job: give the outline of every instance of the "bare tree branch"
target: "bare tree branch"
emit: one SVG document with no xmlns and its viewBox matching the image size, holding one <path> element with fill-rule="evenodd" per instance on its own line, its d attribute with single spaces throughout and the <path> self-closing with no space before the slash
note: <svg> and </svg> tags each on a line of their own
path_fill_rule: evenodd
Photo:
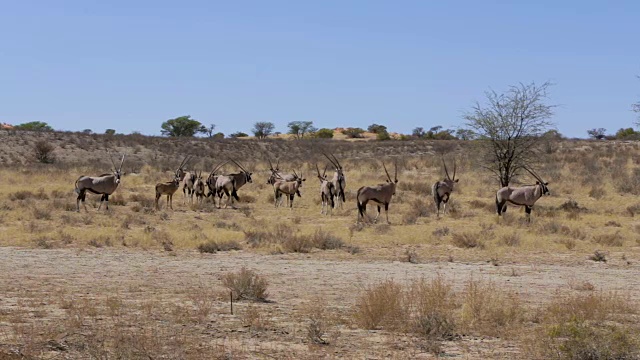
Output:
<svg viewBox="0 0 640 360">
<path fill-rule="evenodd" d="M 547 90 L 553 84 L 546 82 L 539 86 L 534 83 L 511 86 L 505 94 L 499 94 L 492 90 L 485 92 L 486 100 L 485 105 L 477 102 L 473 105 L 471 111 L 465 114 L 466 125 L 473 131 L 480 136 L 484 162 L 483 167 L 495 174 L 503 186 L 507 186 L 514 175 L 526 165 L 536 161 L 539 155 L 540 141 L 542 135 L 554 126 L 550 119 L 553 115 L 553 111 L 556 106 L 544 103 L 548 99 Z"/>
</svg>

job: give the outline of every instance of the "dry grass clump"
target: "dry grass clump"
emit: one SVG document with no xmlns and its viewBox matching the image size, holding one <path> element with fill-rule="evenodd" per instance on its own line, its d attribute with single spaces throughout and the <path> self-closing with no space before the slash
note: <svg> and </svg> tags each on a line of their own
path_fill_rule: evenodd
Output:
<svg viewBox="0 0 640 360">
<path fill-rule="evenodd" d="M 627 211 L 630 216 L 634 218 L 635 214 L 639 214 L 640 212 L 640 203 L 632 205 L 631 205 L 626 208 Z"/>
<path fill-rule="evenodd" d="M 461 248 L 476 248 L 483 249 L 485 248 L 485 244 L 479 233 L 464 232 L 462 233 L 454 233 L 452 236 L 452 242 L 454 246 Z"/>
<path fill-rule="evenodd" d="M 509 234 L 506 234 L 501 237 L 501 241 L 504 245 L 513 247 L 515 246 L 519 246 L 521 242 L 521 238 L 519 234 L 515 231 Z"/>
<path fill-rule="evenodd" d="M 624 239 L 619 230 L 614 233 L 594 235 L 592 239 L 593 242 L 601 245 L 610 246 L 621 247 L 624 243 Z"/>
<path fill-rule="evenodd" d="M 589 259 L 596 262 L 607 262 L 607 257 L 606 259 L 607 253 L 599 250 L 596 250 L 593 254 L 589 256 Z"/>
<path fill-rule="evenodd" d="M 600 185 L 594 185 L 589 192 L 589 196 L 595 199 L 599 199 L 597 200 L 603 199 L 606 195 L 607 194 L 603 187 Z"/>
<path fill-rule="evenodd" d="M 345 246 L 345 242 L 339 237 L 325 231 L 321 229 L 317 229 L 313 236 L 312 235 L 311 241 L 314 247 L 323 250 L 330 250 L 343 248 Z"/>
<path fill-rule="evenodd" d="M 244 267 L 234 273 L 230 272 L 223 275 L 222 280 L 223 285 L 231 291 L 234 300 L 266 301 L 268 296 L 267 290 L 268 284 L 267 280 L 253 271 Z"/>
<path fill-rule="evenodd" d="M 614 293 L 590 292 L 591 293 L 566 296 L 558 296 L 548 305 L 541 310 L 541 324 L 529 349 L 530 354 L 545 359 L 589 360 L 594 359 L 637 359 L 640 355 L 639 330 L 632 318 L 638 312 L 636 306 L 627 298 Z"/>
<path fill-rule="evenodd" d="M 367 287 L 360 296 L 356 299 L 356 309 L 353 316 L 357 325 L 366 329 L 377 329 L 382 327 L 390 329 L 400 329 L 404 324 L 403 319 L 406 319 L 405 308 L 403 301 L 404 292 L 402 286 L 398 283 L 392 280 L 386 280 L 378 284 Z"/>
<path fill-rule="evenodd" d="M 550 220 L 552 221 L 542 222 L 538 223 L 538 228 L 541 233 L 546 234 L 556 234 L 567 235 L 571 234 L 571 228 L 554 220 Z"/>
<path fill-rule="evenodd" d="M 219 241 L 210 240 L 200 244 L 197 248 L 200 253 L 215 253 L 220 251 L 242 250 L 242 246 L 235 240 L 231 240 Z"/>
</svg>

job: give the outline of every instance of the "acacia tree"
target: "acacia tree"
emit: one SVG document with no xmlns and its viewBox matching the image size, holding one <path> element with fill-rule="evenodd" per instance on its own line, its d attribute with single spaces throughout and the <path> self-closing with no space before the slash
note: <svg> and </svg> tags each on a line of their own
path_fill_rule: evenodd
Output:
<svg viewBox="0 0 640 360">
<path fill-rule="evenodd" d="M 606 134 L 606 129 L 604 128 L 596 128 L 588 130 L 587 131 L 588 134 L 591 138 L 596 139 L 601 139 L 605 138 Z"/>
<path fill-rule="evenodd" d="M 216 127 L 216 125 L 215 124 L 211 124 L 207 127 L 205 127 L 204 132 L 209 138 L 213 138 L 215 134 L 214 131 Z"/>
<path fill-rule="evenodd" d="M 24 123 L 17 125 L 15 125 L 14 128 L 16 130 L 39 131 L 53 131 L 53 129 L 48 123 L 39 121 L 33 121 L 31 122 Z"/>
<path fill-rule="evenodd" d="M 191 137 L 198 133 L 205 133 L 206 129 L 200 122 L 194 119 L 191 119 L 190 115 L 186 115 L 165 121 L 161 126 L 161 134 L 172 137 Z"/>
<path fill-rule="evenodd" d="M 253 127 L 252 131 L 255 137 L 259 139 L 263 139 L 267 137 L 272 134 L 275 128 L 274 124 L 270 122 L 256 122 Z"/>
<path fill-rule="evenodd" d="M 318 130 L 314 127 L 312 121 L 294 121 L 288 123 L 289 134 L 295 135 L 296 139 L 302 139 L 306 133 L 312 133 Z"/>
<path fill-rule="evenodd" d="M 548 88 L 553 84 L 546 82 L 540 86 L 533 83 L 527 84 L 521 83 L 515 86 L 511 86 L 506 93 L 500 94 L 492 90 L 486 92 L 486 103 L 482 104 L 478 102 L 464 116 L 467 126 L 480 137 L 481 154 L 483 155 L 483 167 L 492 172 L 499 180 L 502 186 L 508 186 L 513 176 L 526 166 L 534 162 L 540 155 L 541 136 L 552 127 L 553 123 L 549 120 L 553 115 L 553 110 L 556 106 L 546 104 Z"/>
</svg>

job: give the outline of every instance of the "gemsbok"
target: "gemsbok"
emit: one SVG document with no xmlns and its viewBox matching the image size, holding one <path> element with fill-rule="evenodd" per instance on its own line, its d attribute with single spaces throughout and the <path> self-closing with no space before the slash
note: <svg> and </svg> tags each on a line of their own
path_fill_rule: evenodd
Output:
<svg viewBox="0 0 640 360">
<path fill-rule="evenodd" d="M 176 172 L 173 181 L 162 183 L 156 184 L 155 189 L 155 206 L 156 210 L 159 210 L 159 200 L 162 195 L 167 195 L 167 207 L 173 210 L 172 203 L 172 199 L 174 194 L 180 186 L 180 181 L 181 181 L 179 173 L 180 172 Z"/>
<path fill-rule="evenodd" d="M 108 210 L 108 198 L 118 187 L 121 181 L 122 167 L 125 157 L 124 153 L 119 167 L 116 166 L 109 152 L 109 157 L 113 165 L 112 174 L 103 174 L 97 177 L 85 176 L 80 176 L 75 183 L 75 191 L 77 195 L 77 211 L 80 212 L 79 204 L 81 200 L 85 211 L 87 211 L 85 200 L 87 191 L 92 192 L 90 193 L 101 195 L 100 206 L 99 204 L 98 211 L 101 207 L 104 200 L 106 203 L 106 210 Z"/>
<path fill-rule="evenodd" d="M 517 187 L 506 186 L 497 191 L 495 200 L 496 204 L 496 211 L 499 216 L 506 211 L 507 203 L 520 206 L 524 206 L 525 209 L 527 222 L 530 222 L 530 215 L 536 201 L 544 195 L 551 195 L 547 186 L 549 182 L 544 182 L 540 177 L 527 167 L 523 167 L 536 179 L 535 185 L 528 185 Z"/>
<path fill-rule="evenodd" d="M 387 176 L 386 183 L 373 186 L 365 186 L 358 189 L 357 193 L 358 223 L 362 217 L 363 222 L 366 221 L 366 207 L 369 201 L 374 202 L 377 206 L 377 215 L 373 222 L 376 222 L 380 215 L 382 205 L 384 205 L 387 223 L 390 223 L 388 217 L 388 208 L 393 196 L 396 192 L 396 186 L 398 182 L 397 173 L 397 160 L 395 166 L 395 178 L 392 180 L 384 164 L 383 167 Z"/>
<path fill-rule="evenodd" d="M 319 171 L 318 165 L 316 163 L 317 175 L 320 182 L 320 195 L 322 203 L 321 213 L 326 215 L 335 208 L 334 193 L 334 186 L 332 182 L 327 179 L 326 172 L 326 166 L 322 175 L 321 175 Z"/>
<path fill-rule="evenodd" d="M 220 168 L 228 163 L 228 161 L 224 161 L 213 168 L 213 169 L 210 173 L 206 181 L 206 184 L 209 190 L 209 193 L 205 196 L 210 197 L 212 197 L 215 206 L 215 199 L 217 196 L 216 183 L 219 176 L 220 175 L 216 173 Z"/>
<path fill-rule="evenodd" d="M 273 185 L 276 180 L 292 181 L 296 181 L 298 178 L 296 175 L 288 173 L 283 173 L 279 168 L 279 158 L 274 169 L 271 159 L 267 158 L 270 166 L 270 170 L 271 174 L 267 180 L 267 184 Z M 299 190 L 296 194 L 301 197 Z"/>
<path fill-rule="evenodd" d="M 202 176 L 202 171 L 201 171 L 196 175 L 196 179 L 194 182 L 193 190 L 196 197 L 196 202 L 198 206 L 201 206 L 205 197 L 206 197 L 205 191 L 206 187 L 205 185 L 205 181 Z"/>
<path fill-rule="evenodd" d="M 218 176 L 216 183 L 216 192 L 219 198 L 219 204 L 221 204 L 223 195 L 227 195 L 227 202 L 224 207 L 227 208 L 230 202 L 233 208 L 233 199 L 240 201 L 237 192 L 239 189 L 247 183 L 252 183 L 251 173 L 234 159 L 228 159 L 240 168 L 241 172 Z"/>
<path fill-rule="evenodd" d="M 454 158 L 453 177 L 450 177 L 444 158 L 442 160 L 446 176 L 442 181 L 437 181 L 432 187 L 432 195 L 436 206 L 437 212 L 437 217 L 439 217 L 440 209 L 441 204 L 443 204 L 443 214 L 447 213 L 446 212 L 446 206 L 450 198 L 451 193 L 454 191 L 454 186 L 460 180 L 455 178 L 456 174 L 456 163 Z"/>
<path fill-rule="evenodd" d="M 296 194 L 300 195 L 299 190 L 302 185 L 302 182 L 306 181 L 306 179 L 294 172 L 295 177 L 296 175 L 296 179 L 292 181 L 287 181 L 274 172 L 275 180 L 273 184 L 274 192 L 274 205 L 277 209 L 277 207 L 281 206 L 283 200 L 282 198 L 283 194 L 287 196 L 288 201 L 287 204 L 291 211 L 293 206 L 293 201 Z"/>
<path fill-rule="evenodd" d="M 192 158 L 191 156 L 187 156 L 183 162 L 180 166 L 180 169 L 182 169 L 183 175 L 181 175 L 182 179 L 183 200 L 183 204 L 186 203 L 187 197 L 189 198 L 189 202 L 193 204 L 194 189 L 193 187 L 195 183 L 197 175 L 195 171 L 184 172 L 184 168 Z"/>
<path fill-rule="evenodd" d="M 346 179 L 345 178 L 343 168 L 335 156 L 331 153 L 331 159 L 327 154 L 323 153 L 323 154 L 331 163 L 335 169 L 334 175 L 331 181 L 335 190 L 334 194 L 337 205 L 341 208 L 345 200 Z"/>
</svg>

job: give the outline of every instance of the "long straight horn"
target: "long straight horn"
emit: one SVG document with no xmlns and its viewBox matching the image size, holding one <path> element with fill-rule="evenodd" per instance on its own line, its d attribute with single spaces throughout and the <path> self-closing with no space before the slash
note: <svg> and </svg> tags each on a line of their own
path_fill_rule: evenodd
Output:
<svg viewBox="0 0 640 360">
<path fill-rule="evenodd" d="M 383 167 L 387 176 L 387 177 L 390 183 L 391 182 L 393 181 L 388 172 L 384 163 L 383 161 Z"/>
<path fill-rule="evenodd" d="M 274 170 L 273 164 L 272 163 L 270 159 L 268 157 L 269 167 L 270 165 L 270 170 Z"/>
<path fill-rule="evenodd" d="M 395 181 L 397 184 L 398 180 L 397 176 L 398 172 L 398 165 L 397 167 L 398 163 L 396 159 L 395 164 Z"/>
<path fill-rule="evenodd" d="M 333 166 L 337 169 L 339 168 L 338 164 L 335 163 L 334 160 L 333 160 L 325 153 L 322 154 L 330 161 Z"/>
<path fill-rule="evenodd" d="M 446 164 L 446 161 L 445 163 L 444 158 L 442 158 L 442 161 L 446 175 L 449 180 L 451 180 L 451 176 L 450 178 L 448 171 Z"/>
<path fill-rule="evenodd" d="M 457 163 L 456 165 L 456 160 L 454 157 L 454 165 L 453 176 L 452 180 L 456 181 L 455 180 L 456 175 L 456 171 Z"/>
<path fill-rule="evenodd" d="M 125 154 L 123 154 L 122 157 L 121 163 L 119 169 L 118 167 L 118 171 L 121 171 L 125 158 Z"/>
<path fill-rule="evenodd" d="M 541 183 L 543 183 L 543 182 L 540 177 L 531 170 L 526 166 L 523 166 L 523 168 L 529 172 L 533 177 Z"/>
<path fill-rule="evenodd" d="M 226 162 L 223 162 L 219 164 L 211 171 L 210 176 L 212 175 L 223 166 L 229 161 L 224 161 Z"/>
<path fill-rule="evenodd" d="M 276 168 L 275 169 L 276 171 L 279 170 L 279 159 L 277 159 Z"/>
<path fill-rule="evenodd" d="M 114 161 L 113 160 L 112 156 L 109 150 L 107 150 L 107 152 L 108 154 L 113 167 L 113 171 L 116 171 L 117 169 L 117 168 Z"/>
<path fill-rule="evenodd" d="M 179 169 L 182 169 L 189 156 L 188 154 L 182 161 L 179 166 Z"/>
<path fill-rule="evenodd" d="M 323 178 L 320 174 L 319 169 L 317 163 L 314 165 L 316 166 L 318 178 L 320 178 L 322 180 Z"/>
<path fill-rule="evenodd" d="M 324 169 L 322 177 L 325 178 L 326 174 L 327 166 L 325 166 L 325 169 Z"/>
<path fill-rule="evenodd" d="M 333 152 L 331 155 L 335 161 L 339 169 L 342 169 L 342 167 L 338 160 L 334 155 Z"/>
<path fill-rule="evenodd" d="M 248 172 L 245 168 L 236 161 L 233 159 L 229 159 L 244 172 Z"/>
</svg>

